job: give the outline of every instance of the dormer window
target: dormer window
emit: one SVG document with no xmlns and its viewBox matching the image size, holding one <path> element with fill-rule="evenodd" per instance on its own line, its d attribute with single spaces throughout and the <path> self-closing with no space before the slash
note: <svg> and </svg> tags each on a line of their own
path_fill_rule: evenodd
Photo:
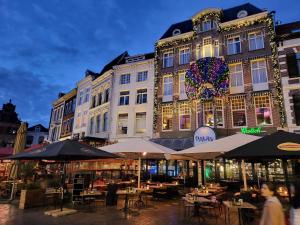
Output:
<svg viewBox="0 0 300 225">
<path fill-rule="evenodd" d="M 173 36 L 175 36 L 181 34 L 181 33 L 180 29 L 177 29 L 173 30 L 173 34 L 172 32 Z"/>
<path fill-rule="evenodd" d="M 238 12 L 237 17 L 238 18 L 243 18 L 247 16 L 248 14 L 248 12 L 246 10 L 242 10 Z"/>
<path fill-rule="evenodd" d="M 202 30 L 203 32 L 211 30 L 216 28 L 217 26 L 215 21 L 211 20 L 205 20 L 207 21 L 203 21 L 202 24 Z"/>
</svg>

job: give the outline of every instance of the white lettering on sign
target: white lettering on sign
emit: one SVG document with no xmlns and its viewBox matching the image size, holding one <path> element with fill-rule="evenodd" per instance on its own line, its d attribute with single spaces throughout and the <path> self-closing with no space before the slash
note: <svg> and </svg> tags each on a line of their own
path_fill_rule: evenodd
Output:
<svg viewBox="0 0 300 225">
<path fill-rule="evenodd" d="M 205 143 L 210 142 L 216 140 L 216 135 L 213 129 L 209 127 L 204 126 L 197 129 L 194 134 L 194 146 Z"/>
</svg>

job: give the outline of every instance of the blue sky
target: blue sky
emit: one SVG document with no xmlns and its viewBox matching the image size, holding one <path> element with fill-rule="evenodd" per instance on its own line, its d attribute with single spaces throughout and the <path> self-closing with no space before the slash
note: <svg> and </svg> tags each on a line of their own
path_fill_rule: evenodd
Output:
<svg viewBox="0 0 300 225">
<path fill-rule="evenodd" d="M 22 121 L 26 121 L 33 125 L 37 123 L 41 123 L 47 126 L 50 117 L 51 103 L 56 99 L 58 92 L 65 92 L 75 87 L 77 81 L 83 77 L 86 68 L 97 72 L 110 60 L 127 49 L 131 55 L 153 51 L 155 42 L 166 30 L 171 24 L 185 20 L 189 18 L 200 10 L 209 7 L 216 7 L 227 8 L 248 2 L 247 1 L 219 0 L 123 0 L 31 0 L 0 0 L 0 104 L 12 99 L 13 103 L 17 105 L 17 112 Z M 261 8 L 265 8 L 276 11 L 276 19 L 285 23 L 300 20 L 300 5 L 297 0 L 257 0 L 249 2 Z"/>
</svg>

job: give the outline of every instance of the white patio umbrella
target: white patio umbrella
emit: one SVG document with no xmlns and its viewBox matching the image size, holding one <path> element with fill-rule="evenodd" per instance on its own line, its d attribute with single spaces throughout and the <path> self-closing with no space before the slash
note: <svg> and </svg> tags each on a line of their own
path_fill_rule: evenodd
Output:
<svg viewBox="0 0 300 225">
<path fill-rule="evenodd" d="M 200 160 L 208 160 L 213 159 L 223 154 L 240 146 L 247 144 L 260 138 L 262 137 L 257 136 L 238 133 L 233 135 L 218 139 L 214 141 L 205 143 L 206 144 L 200 144 L 196 146 L 189 148 L 185 150 L 173 153 L 171 154 L 180 155 L 184 155 L 195 158 L 195 159 Z M 244 174 L 243 174 L 244 184 L 247 187 L 245 179 L 246 175 Z M 245 174 L 245 169 L 242 169 L 243 173 Z M 244 163 L 241 164 L 244 165 Z"/>
<path fill-rule="evenodd" d="M 145 159 L 149 158 L 154 159 L 161 159 L 170 158 L 171 155 L 176 152 L 176 151 L 155 143 L 149 140 L 144 139 L 140 138 L 130 138 L 132 139 L 127 139 L 123 141 L 118 142 L 118 143 L 101 147 L 99 148 L 102 150 L 121 155 L 122 156 L 126 156 L 127 158 L 138 159 L 138 188 L 140 188 L 141 172 L 141 158 Z"/>
</svg>

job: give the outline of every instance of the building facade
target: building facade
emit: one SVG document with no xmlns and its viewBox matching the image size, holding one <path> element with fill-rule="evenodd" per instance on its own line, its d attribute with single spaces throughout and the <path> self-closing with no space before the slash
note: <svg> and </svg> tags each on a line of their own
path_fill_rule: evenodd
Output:
<svg viewBox="0 0 300 225">
<path fill-rule="evenodd" d="M 76 99 L 77 89 L 75 88 L 63 96 L 64 102 L 64 108 L 63 112 L 61 129 L 59 141 L 60 140 L 70 139 L 72 135 L 74 119 L 74 115 L 76 106 Z"/>
<path fill-rule="evenodd" d="M 112 97 L 111 118 L 111 140 L 117 140 L 127 138 L 140 137 L 151 138 L 153 133 L 153 108 L 154 74 L 154 54 L 152 53 L 126 57 L 126 60 L 122 64 L 114 66 Z"/>
<path fill-rule="evenodd" d="M 190 138 L 198 127 L 203 126 L 216 127 L 217 136 L 224 136 L 239 132 L 243 128 L 262 127 L 262 131 L 267 133 L 276 131 L 278 127 L 284 126 L 285 121 L 283 103 L 279 101 L 282 94 L 280 84 L 280 78 L 276 55 L 275 35 L 273 21 L 273 14 L 258 8 L 249 3 L 228 9 L 212 8 L 200 11 L 189 20 L 172 25 L 156 44 L 155 69 L 154 122 L 155 138 Z M 214 103 L 210 101 L 189 100 L 186 93 L 185 80 L 185 75 L 191 64 L 197 60 L 205 57 L 213 57 L 222 58 L 229 67 L 230 75 L 229 79 L 230 89 L 228 94 L 214 99 Z"/>
<path fill-rule="evenodd" d="M 26 147 L 30 147 L 34 145 L 42 144 L 44 141 L 48 139 L 48 134 L 49 130 L 42 125 L 40 124 L 39 124 L 32 126 L 27 129 L 26 138 Z"/>
<path fill-rule="evenodd" d="M 61 133 L 61 129 L 62 125 L 63 114 L 65 103 L 63 96 L 66 94 L 62 93 L 59 93 L 58 98 L 57 100 L 53 102 L 52 106 L 50 122 L 49 126 L 49 130 L 48 141 L 50 142 L 54 142 L 59 141 Z"/>
<path fill-rule="evenodd" d="M 72 137 L 76 139 L 82 139 L 87 135 L 88 131 L 88 125 L 89 111 L 91 103 L 91 97 L 92 84 L 93 80 L 97 78 L 100 75 L 91 71 L 87 70 L 85 76 L 82 80 L 77 83 L 77 89 L 76 106 L 74 119 L 73 132 Z"/>
<path fill-rule="evenodd" d="M 291 23 L 288 24 L 278 25 L 276 29 L 278 44 L 278 54 L 282 84 L 284 100 L 285 110 L 286 108 L 286 115 L 288 131 L 293 132 L 300 132 L 300 21 Z"/>
<path fill-rule="evenodd" d="M 88 125 L 87 134 L 89 138 L 94 140 L 94 144 L 99 145 L 103 144 L 110 139 L 111 127 L 110 125 L 112 120 L 111 114 L 112 94 L 113 70 L 113 66 L 123 63 L 128 54 L 129 53 L 125 52 L 120 55 L 104 66 L 98 77 L 92 82 L 92 87 L 90 107 L 89 114 L 89 120 Z"/>
<path fill-rule="evenodd" d="M 3 147 L 13 147 L 14 144 L 17 131 L 21 123 L 15 110 L 16 106 L 12 104 L 11 99 L 8 103 L 4 104 L 3 105 L 2 109 L 0 111 L 0 146 Z"/>
</svg>

